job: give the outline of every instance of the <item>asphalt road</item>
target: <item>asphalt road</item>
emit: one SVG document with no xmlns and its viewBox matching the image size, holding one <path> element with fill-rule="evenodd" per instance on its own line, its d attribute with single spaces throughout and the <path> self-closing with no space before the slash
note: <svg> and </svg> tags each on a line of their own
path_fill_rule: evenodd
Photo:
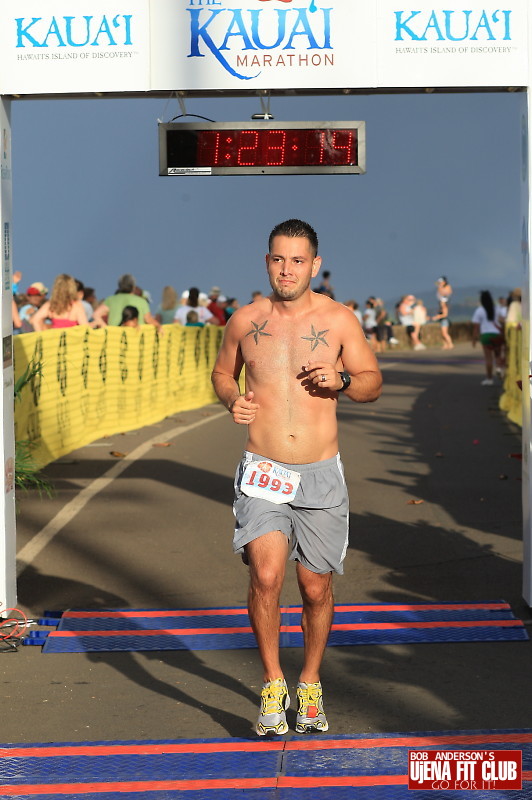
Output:
<svg viewBox="0 0 532 800">
<path fill-rule="evenodd" d="M 482 387 L 483 368 L 478 352 L 464 345 L 450 352 L 392 353 L 381 358 L 385 380 L 384 396 L 375 404 L 358 406 L 341 397 L 339 407 L 341 449 L 351 500 L 351 537 L 344 577 L 334 579 L 338 603 L 433 601 L 483 602 L 504 599 L 529 626 L 530 611 L 521 599 L 521 462 L 509 456 L 520 452 L 520 431 L 498 411 L 499 387 Z M 52 501 L 29 494 L 19 498 L 18 549 L 23 557 L 18 586 L 19 607 L 33 616 L 74 607 L 186 608 L 246 605 L 247 570 L 231 552 L 233 472 L 243 447 L 244 433 L 218 405 L 177 415 L 149 428 L 100 440 L 47 467 L 46 472 L 57 490 Z M 7 743 L 252 736 L 261 684 L 261 668 L 256 650 L 74 654 L 43 654 L 39 647 L 21 647 L 17 652 L 0 654 L 1 675 L 2 740 Z M 471 642 L 329 648 L 321 674 L 331 733 L 398 732 L 517 728 L 531 727 L 530 642 Z M 296 684 L 302 651 L 288 648 L 282 654 L 288 683 Z M 291 564 L 282 600 L 287 606 L 300 601 Z M 119 475 L 97 482 L 120 462 L 124 468 Z M 72 515 L 70 501 L 79 497 L 87 501 Z"/>
</svg>

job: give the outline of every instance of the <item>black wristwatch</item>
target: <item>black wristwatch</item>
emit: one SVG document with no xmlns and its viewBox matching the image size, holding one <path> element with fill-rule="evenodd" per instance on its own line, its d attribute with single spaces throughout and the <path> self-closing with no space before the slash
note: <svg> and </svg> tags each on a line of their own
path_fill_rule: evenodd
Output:
<svg viewBox="0 0 532 800">
<path fill-rule="evenodd" d="M 342 392 L 344 391 L 350 386 L 351 382 L 351 378 L 350 374 L 346 371 L 345 370 L 343 371 L 338 373 L 342 381 L 342 387 L 337 391 Z"/>
</svg>

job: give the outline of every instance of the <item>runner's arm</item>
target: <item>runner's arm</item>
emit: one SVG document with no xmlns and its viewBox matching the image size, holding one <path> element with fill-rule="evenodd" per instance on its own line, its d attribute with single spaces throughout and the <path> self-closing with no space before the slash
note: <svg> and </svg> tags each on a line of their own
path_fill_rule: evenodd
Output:
<svg viewBox="0 0 532 800">
<path fill-rule="evenodd" d="M 238 317 L 235 313 L 225 328 L 223 343 L 214 366 L 211 377 L 214 389 L 219 399 L 232 415 L 235 422 L 239 424 L 249 424 L 254 421 L 259 405 L 253 402 L 254 392 L 249 392 L 244 395 L 241 394 L 238 381 L 243 367 L 243 361 L 239 339 L 239 326 Z"/>
<path fill-rule="evenodd" d="M 328 388 L 334 391 L 338 391 L 342 388 L 343 384 L 338 371 L 343 365 L 343 369 L 348 372 L 351 378 L 351 384 L 343 393 L 351 400 L 362 403 L 373 402 L 380 396 L 382 387 L 382 376 L 375 356 L 368 343 L 360 326 L 350 311 L 339 307 L 335 313 L 339 314 L 338 323 L 341 327 L 341 340 L 342 348 L 340 358 L 341 362 L 331 372 L 331 366 L 328 362 L 310 361 L 307 367 L 310 379 L 316 384 L 324 388 Z M 326 375 L 326 380 L 322 381 L 321 375 Z"/>
</svg>

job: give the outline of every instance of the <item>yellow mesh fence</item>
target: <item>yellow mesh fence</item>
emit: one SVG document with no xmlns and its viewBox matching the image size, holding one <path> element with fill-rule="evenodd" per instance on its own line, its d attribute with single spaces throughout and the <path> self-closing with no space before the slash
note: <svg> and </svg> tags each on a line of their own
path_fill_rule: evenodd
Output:
<svg viewBox="0 0 532 800">
<path fill-rule="evenodd" d="M 509 419 L 517 425 L 522 426 L 522 393 L 519 382 L 521 378 L 522 344 L 522 330 L 520 325 L 516 324 L 507 324 L 505 333 L 507 353 L 507 361 L 506 372 L 504 382 L 503 392 L 499 400 L 499 407 L 506 412 Z"/>
<path fill-rule="evenodd" d="M 14 336 L 15 377 L 19 377 L 31 361 L 42 363 L 42 376 L 37 376 L 22 391 L 21 401 L 15 404 L 15 434 L 17 440 L 29 440 L 35 443 L 34 458 L 41 467 L 71 451 L 103 436 L 139 428 L 156 422 L 176 412 L 197 408 L 216 401 L 209 376 L 223 337 L 223 330 L 215 327 L 191 328 L 175 325 L 164 326 L 162 335 L 157 335 L 153 326 L 146 325 L 136 328 L 111 327 L 95 330 L 83 327 Z"/>
</svg>

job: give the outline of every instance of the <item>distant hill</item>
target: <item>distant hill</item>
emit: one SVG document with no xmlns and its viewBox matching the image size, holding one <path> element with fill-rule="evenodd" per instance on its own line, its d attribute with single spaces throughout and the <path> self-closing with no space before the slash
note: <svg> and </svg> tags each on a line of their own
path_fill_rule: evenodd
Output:
<svg viewBox="0 0 532 800">
<path fill-rule="evenodd" d="M 479 303 L 479 298 L 480 290 L 478 286 L 472 287 L 453 287 L 453 293 L 450 303 L 450 319 L 457 322 L 470 320 L 475 309 Z M 426 291 L 419 292 L 415 295 L 424 301 L 427 308 L 429 315 L 436 314 L 438 305 L 436 297 L 436 288 Z M 496 303 L 499 297 L 508 297 L 511 290 L 516 287 L 496 286 L 488 286 L 481 287 L 490 291 Z M 391 316 L 399 298 L 387 300 L 385 305 Z"/>
</svg>

